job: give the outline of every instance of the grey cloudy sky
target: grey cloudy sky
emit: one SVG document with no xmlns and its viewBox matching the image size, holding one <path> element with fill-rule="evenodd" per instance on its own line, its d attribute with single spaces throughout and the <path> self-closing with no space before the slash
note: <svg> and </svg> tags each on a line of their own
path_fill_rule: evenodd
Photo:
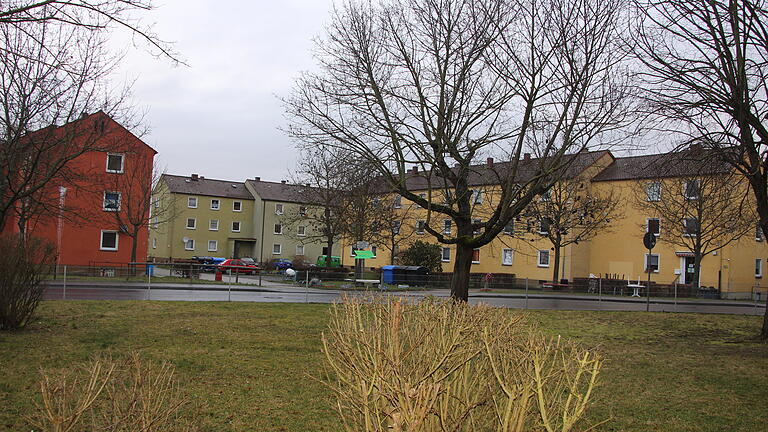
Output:
<svg viewBox="0 0 768 432">
<path fill-rule="evenodd" d="M 209 178 L 243 180 L 256 176 L 277 181 L 285 178 L 296 162 L 292 141 L 277 128 L 284 124 L 283 111 L 278 96 L 287 96 L 296 77 L 303 71 L 314 67 L 311 38 L 321 34 L 330 16 L 332 1 L 323 0 L 236 1 L 167 0 L 142 19 L 156 23 L 153 28 L 161 38 L 175 42 L 175 47 L 190 67 L 174 66 L 167 60 L 154 58 L 142 50 L 129 50 L 121 70 L 121 79 L 136 79 L 133 89 L 133 102 L 138 108 L 147 110 L 145 120 L 152 131 L 143 139 L 159 152 L 158 162 L 172 174 L 198 173 Z"/>
</svg>

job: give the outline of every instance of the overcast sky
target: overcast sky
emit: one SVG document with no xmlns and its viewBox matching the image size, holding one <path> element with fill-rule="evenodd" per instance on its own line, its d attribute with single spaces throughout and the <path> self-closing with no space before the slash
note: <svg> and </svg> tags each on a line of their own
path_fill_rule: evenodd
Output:
<svg viewBox="0 0 768 432">
<path fill-rule="evenodd" d="M 159 152 L 159 162 L 171 174 L 189 175 L 194 172 L 207 177 L 241 181 L 256 176 L 275 181 L 284 180 L 295 165 L 293 142 L 278 128 L 284 124 L 283 111 L 278 96 L 287 96 L 299 72 L 313 68 L 312 38 L 321 34 L 330 17 L 332 2 L 324 0 L 242 1 L 166 0 L 143 19 L 155 23 L 154 30 L 165 40 L 175 41 L 175 48 L 190 67 L 174 66 L 167 60 L 154 58 L 142 50 L 132 50 L 127 54 L 120 75 L 121 79 L 136 79 L 133 90 L 134 105 L 147 111 L 145 119 L 152 131 L 143 140 Z"/>
</svg>

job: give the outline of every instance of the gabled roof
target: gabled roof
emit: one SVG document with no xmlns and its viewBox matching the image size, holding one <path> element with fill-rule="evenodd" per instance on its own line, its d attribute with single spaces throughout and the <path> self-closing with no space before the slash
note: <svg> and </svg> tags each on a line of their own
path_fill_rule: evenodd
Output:
<svg viewBox="0 0 768 432">
<path fill-rule="evenodd" d="M 240 199 L 249 200 L 254 200 L 253 196 L 246 188 L 244 182 L 239 182 L 204 178 L 194 175 L 189 177 L 183 176 L 164 174 L 162 179 L 168 187 L 169 191 L 173 193 Z"/>
<path fill-rule="evenodd" d="M 247 183 L 258 195 L 262 200 L 269 201 L 301 203 L 310 203 L 318 199 L 312 197 L 317 197 L 316 189 L 309 186 L 298 184 L 293 184 L 286 182 L 272 182 L 260 180 L 256 180 L 248 179 Z"/>
<path fill-rule="evenodd" d="M 618 157 L 607 167 L 591 180 L 594 181 L 608 181 L 631 180 L 682 177 L 689 177 L 701 175 L 722 174 L 731 172 L 731 167 L 726 163 L 707 154 L 706 150 L 691 148 L 682 151 L 658 154 L 624 157 Z"/>
</svg>

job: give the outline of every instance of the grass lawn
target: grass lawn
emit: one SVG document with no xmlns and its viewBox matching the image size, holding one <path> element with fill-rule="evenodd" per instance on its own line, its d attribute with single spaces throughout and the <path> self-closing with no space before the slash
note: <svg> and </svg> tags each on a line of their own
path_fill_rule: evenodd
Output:
<svg viewBox="0 0 768 432">
<path fill-rule="evenodd" d="M 29 431 L 20 418 L 33 407 L 39 367 L 64 367 L 87 359 L 93 353 L 105 351 L 121 353 L 137 349 L 150 358 L 169 360 L 177 366 L 177 375 L 190 396 L 194 410 L 188 411 L 202 431 L 336 431 L 340 428 L 330 407 L 329 393 L 307 375 L 317 373 L 321 360 L 319 337 L 327 321 L 327 305 L 119 301 L 66 302 L 52 301 L 41 304 L 38 319 L 24 331 L 0 334 L 0 430 Z M 547 333 L 573 338 L 587 346 L 596 347 L 607 359 L 597 400 L 588 418 L 593 421 L 611 418 L 599 431 L 749 431 L 764 430 L 768 420 L 768 346 L 755 341 L 762 317 L 746 316 L 614 312 L 528 311 L 530 319 L 541 324 Z"/>
</svg>

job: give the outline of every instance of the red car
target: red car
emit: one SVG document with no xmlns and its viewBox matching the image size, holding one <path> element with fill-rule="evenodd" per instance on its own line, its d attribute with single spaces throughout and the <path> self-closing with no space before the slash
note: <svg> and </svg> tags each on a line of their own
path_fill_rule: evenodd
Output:
<svg viewBox="0 0 768 432">
<path fill-rule="evenodd" d="M 246 262 L 240 259 L 227 259 L 219 264 L 217 267 L 217 271 L 224 273 L 229 273 L 250 274 L 254 275 L 259 273 L 260 269 L 258 265 Z"/>
</svg>

